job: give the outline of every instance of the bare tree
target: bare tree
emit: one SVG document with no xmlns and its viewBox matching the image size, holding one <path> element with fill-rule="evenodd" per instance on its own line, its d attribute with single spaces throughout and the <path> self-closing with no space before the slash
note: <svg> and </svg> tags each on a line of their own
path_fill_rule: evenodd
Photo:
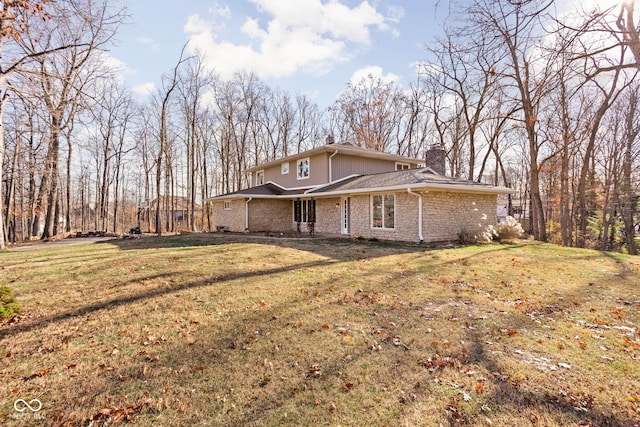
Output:
<svg viewBox="0 0 640 427">
<path fill-rule="evenodd" d="M 182 64 L 190 58 L 183 58 L 186 45 L 182 49 L 180 56 L 171 74 L 163 77 L 163 87 L 154 95 L 154 100 L 157 105 L 159 117 L 159 127 L 157 156 L 155 161 L 156 171 L 156 180 L 155 178 L 156 194 L 155 230 L 159 237 L 162 233 L 161 203 L 162 186 L 162 168 L 165 164 L 165 171 L 170 173 L 171 168 L 167 161 L 170 160 L 168 127 L 168 119 L 170 103 L 172 94 L 176 89 L 178 85 L 179 69 Z M 165 193 L 165 202 L 169 195 Z"/>
<path fill-rule="evenodd" d="M 487 118 L 487 109 L 497 88 L 500 56 L 505 54 L 493 46 L 490 39 L 492 35 L 481 31 L 471 35 L 465 31 L 461 32 L 454 28 L 446 30 L 445 38 L 429 49 L 430 53 L 436 58 L 436 63 L 430 65 L 430 73 L 435 84 L 442 86 L 444 93 L 450 96 L 458 107 L 457 113 L 463 119 L 464 131 L 461 136 L 465 136 L 468 153 L 468 171 L 466 175 L 469 180 L 476 180 L 476 158 L 479 152 L 479 134 L 481 126 Z"/>
<path fill-rule="evenodd" d="M 633 179 L 633 164 L 638 161 L 640 154 L 640 111 L 639 107 L 640 99 L 640 86 L 637 82 L 626 94 L 623 104 L 627 106 L 624 112 L 623 145 L 623 164 L 622 179 L 621 200 L 620 202 L 625 233 L 624 234 L 628 253 L 636 256 L 638 251 L 635 240 L 635 225 L 634 216 L 638 208 L 638 182 L 634 186 Z"/>
<path fill-rule="evenodd" d="M 388 151 L 391 147 L 393 139 L 393 133 L 396 123 L 401 121 L 404 98 L 402 93 L 393 82 L 385 82 L 380 78 L 370 74 L 354 84 L 349 84 L 346 91 L 341 94 L 336 101 L 336 105 L 356 145 L 380 151 Z"/>
<path fill-rule="evenodd" d="M 6 54 L 6 44 L 14 44 L 22 38 L 24 33 L 30 31 L 33 21 L 28 18 L 32 16 L 37 16 L 41 19 L 49 19 L 44 7 L 48 1 L 28 0 L 17 2 L 2 1 L 0 5 L 0 128 L 3 123 L 4 107 L 9 95 L 9 89 L 8 80 L 23 63 L 37 56 L 45 55 L 59 48 L 65 48 L 60 46 L 32 52 L 18 52 L 11 50 L 9 55 Z M 0 250 L 4 250 L 6 246 L 6 238 L 3 213 L 3 188 L 0 184 Z M 3 173 L 2 168 L 5 144 L 4 139 L 4 131 L 0 129 L 0 183 L 4 182 L 2 178 Z"/>
<path fill-rule="evenodd" d="M 40 82 L 40 89 L 38 95 L 46 105 L 50 128 L 47 157 L 38 199 L 40 208 L 46 208 L 45 228 L 41 238 L 46 238 L 54 235 L 54 224 L 58 224 L 55 212 L 59 190 L 59 174 L 60 137 L 64 130 L 73 121 L 79 100 L 84 94 L 84 89 L 90 79 L 95 77 L 95 73 L 88 70 L 91 60 L 99 51 L 110 43 L 123 17 L 121 10 L 112 11 L 106 0 L 97 1 L 89 0 L 70 0 L 62 3 L 54 3 L 50 13 L 52 19 L 47 24 L 27 33 L 21 41 L 20 46 L 25 54 L 30 56 L 30 61 L 25 61 L 20 72 L 31 76 Z M 48 55 L 35 55 L 44 51 L 50 51 Z M 65 49 L 56 49 L 55 46 L 65 46 Z"/>
<path fill-rule="evenodd" d="M 129 137 L 131 130 L 131 124 L 137 112 L 132 96 L 116 79 L 107 82 L 101 87 L 102 93 L 93 111 L 94 122 L 98 129 L 99 135 L 98 143 L 101 150 L 102 167 L 101 190 L 98 208 L 101 214 L 103 230 L 108 230 L 109 209 L 108 208 L 109 200 L 113 199 L 113 214 L 112 231 L 116 233 L 119 216 L 119 196 L 122 191 L 121 184 L 122 169 L 124 156 L 135 149 L 136 145 Z M 113 183 L 113 198 L 110 197 L 110 187 Z"/>
<path fill-rule="evenodd" d="M 591 204 L 589 200 L 589 176 L 594 172 L 590 169 L 600 126 L 605 115 L 611 106 L 624 90 L 624 88 L 631 82 L 624 82 L 620 84 L 622 68 L 613 69 L 613 77 L 604 84 L 596 80 L 592 80 L 597 89 L 600 94 L 600 102 L 590 121 L 590 132 L 583 156 L 583 162 L 580 172 L 577 193 L 577 206 L 578 224 L 577 246 L 585 247 L 587 229 L 589 216 L 592 214 Z M 624 49 L 619 57 L 624 58 Z"/>
<path fill-rule="evenodd" d="M 296 124 L 295 122 L 296 131 L 295 154 L 315 147 L 318 140 L 322 138 L 323 133 L 322 128 L 323 116 L 317 105 L 310 100 L 307 96 L 298 94 L 295 99 L 296 107 Z"/>
<path fill-rule="evenodd" d="M 179 89 L 181 97 L 181 107 L 185 128 L 186 168 L 187 203 L 188 207 L 187 220 L 189 230 L 194 231 L 196 227 L 195 219 L 198 173 L 200 166 L 198 159 L 201 139 L 198 121 L 202 118 L 203 102 L 203 97 L 210 88 L 211 82 L 211 76 L 205 70 L 202 56 L 197 56 L 188 62 L 183 74 L 181 74 L 179 82 Z"/>
<path fill-rule="evenodd" d="M 541 3 L 536 1 L 505 3 L 486 0 L 477 0 L 468 8 L 468 13 L 474 26 L 472 31 L 485 32 L 488 38 L 494 40 L 494 48 L 504 50 L 505 58 L 502 70 L 504 84 L 513 84 L 514 99 L 518 104 L 522 116 L 521 123 L 525 131 L 528 144 L 530 202 L 532 231 L 535 239 L 545 241 L 547 237 L 544 210 L 541 196 L 540 177 L 540 151 L 543 143 L 538 136 L 538 115 L 543 99 L 550 89 L 553 75 L 551 66 L 555 61 L 554 52 L 542 53 L 538 47 L 543 35 L 539 24 L 542 14 L 551 6 L 552 0 Z"/>
</svg>

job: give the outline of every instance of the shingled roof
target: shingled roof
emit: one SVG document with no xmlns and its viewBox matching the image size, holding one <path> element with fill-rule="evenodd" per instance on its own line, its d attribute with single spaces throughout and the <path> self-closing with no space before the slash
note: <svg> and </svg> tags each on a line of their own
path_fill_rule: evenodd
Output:
<svg viewBox="0 0 640 427">
<path fill-rule="evenodd" d="M 352 176 L 330 184 L 314 187 L 291 189 L 283 188 L 271 182 L 209 199 L 247 198 L 252 197 L 265 198 L 317 197 L 388 191 L 397 191 L 409 189 L 416 190 L 425 190 L 500 194 L 513 193 L 512 189 L 444 176 L 435 173 L 429 168 L 404 170 L 373 174 Z"/>
<path fill-rule="evenodd" d="M 287 189 L 279 186 L 271 182 L 265 184 L 256 186 L 230 193 L 210 198 L 209 200 L 225 198 L 235 198 L 258 197 L 266 197 L 291 196 L 300 195 L 313 188 L 313 187 L 294 189 Z"/>
<path fill-rule="evenodd" d="M 356 176 L 318 188 L 309 191 L 305 194 L 321 195 L 327 193 L 358 193 L 409 188 L 418 188 L 460 191 L 498 193 L 507 193 L 512 191 L 508 188 L 498 187 L 492 185 L 438 175 L 429 168 L 422 168 Z"/>
</svg>

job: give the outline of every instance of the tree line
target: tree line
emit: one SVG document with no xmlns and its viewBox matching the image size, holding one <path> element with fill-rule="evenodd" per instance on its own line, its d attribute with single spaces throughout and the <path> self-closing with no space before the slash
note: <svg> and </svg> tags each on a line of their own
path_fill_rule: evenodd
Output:
<svg viewBox="0 0 640 427">
<path fill-rule="evenodd" d="M 639 159 L 638 65 L 640 56 L 634 1 L 595 10 L 560 10 L 555 1 L 452 1 L 440 36 L 427 42 L 414 79 L 405 86 L 373 75 L 348 84 L 330 107 L 323 109 L 307 96 L 270 87 L 254 74 L 240 71 L 227 81 L 205 66 L 205 54 L 188 55 L 186 47 L 176 54 L 175 66 L 162 76 L 162 83 L 144 103 L 137 99 L 118 77 L 118 70 L 107 65 L 107 53 L 126 17 L 126 11 L 105 0 L 30 1 L 2 2 L 0 85 L 0 162 L 2 166 L 0 244 L 94 229 L 120 233 L 139 223 L 148 232 L 212 230 L 206 197 L 242 189 L 250 184 L 243 171 L 248 167 L 325 144 L 328 140 L 343 141 L 381 151 L 421 158 L 429 146 L 444 148 L 450 176 L 511 187 L 515 190 L 509 213 L 519 213 L 536 239 L 569 245 L 636 252 L 635 241 L 640 184 Z"/>
</svg>

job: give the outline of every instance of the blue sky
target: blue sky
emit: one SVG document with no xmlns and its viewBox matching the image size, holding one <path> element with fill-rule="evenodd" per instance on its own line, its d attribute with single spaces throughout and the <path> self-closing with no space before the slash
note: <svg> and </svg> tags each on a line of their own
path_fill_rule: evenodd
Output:
<svg viewBox="0 0 640 427">
<path fill-rule="evenodd" d="M 160 84 L 161 75 L 171 71 L 185 42 L 189 41 L 190 54 L 197 50 L 206 53 L 208 67 L 215 69 L 221 76 L 227 77 L 237 70 L 253 71 L 271 87 L 308 95 L 323 108 L 328 107 L 352 79 L 371 73 L 395 80 L 404 88 L 414 80 L 415 63 L 426 58 L 424 46 L 433 40 L 447 14 L 446 3 L 436 0 L 186 0 L 181 2 L 150 0 L 129 0 L 130 23 L 120 30 L 118 46 L 110 53 L 124 68 L 124 78 L 128 87 L 143 96 Z"/>
</svg>

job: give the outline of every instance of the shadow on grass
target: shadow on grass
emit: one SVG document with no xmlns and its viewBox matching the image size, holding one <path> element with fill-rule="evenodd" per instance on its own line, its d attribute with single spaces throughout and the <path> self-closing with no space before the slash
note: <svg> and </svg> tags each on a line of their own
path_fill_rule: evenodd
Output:
<svg viewBox="0 0 640 427">
<path fill-rule="evenodd" d="M 50 324 L 65 321 L 72 318 L 82 317 L 98 311 L 117 307 L 150 299 L 162 295 L 177 293 L 185 290 L 209 286 L 217 283 L 247 278 L 256 278 L 301 269 L 333 265 L 336 261 L 318 261 L 299 264 L 293 264 L 283 267 L 251 272 L 235 273 L 215 275 L 201 280 L 185 283 L 180 285 L 155 288 L 151 290 L 140 292 L 87 305 L 49 317 L 40 318 L 31 322 L 5 326 L 0 329 L 0 340 L 21 333 L 44 327 Z M 174 273 L 166 273 L 142 278 L 130 283 L 172 277 Z"/>
<path fill-rule="evenodd" d="M 549 390 L 544 387 L 539 391 L 539 387 L 535 387 L 531 390 L 524 390 L 507 375 L 501 374 L 507 370 L 496 358 L 490 356 L 486 348 L 485 340 L 478 334 L 471 330 L 467 336 L 470 347 L 470 361 L 485 367 L 494 376 L 490 380 L 495 387 L 495 391 L 490 395 L 483 397 L 493 406 L 499 408 L 508 408 L 515 411 L 521 415 L 525 413 L 533 425 L 538 424 L 539 418 L 536 412 L 544 412 L 546 417 L 554 418 L 558 415 L 562 414 L 580 426 L 617 427 L 626 427 L 637 424 L 629 424 L 630 420 L 623 421 L 611 414 L 598 411 L 593 408 L 583 408 L 580 403 L 560 394 L 552 395 L 553 390 Z M 457 426 L 465 424 L 454 417 L 450 417 L 450 426 Z M 593 404 L 589 400 L 587 404 Z"/>
<path fill-rule="evenodd" d="M 98 244 L 114 245 L 123 250 L 133 250 L 179 248 L 228 245 L 233 244 L 253 244 L 282 247 L 289 247 L 341 261 L 351 261 L 361 259 L 370 259 L 400 253 L 418 253 L 461 248 L 466 246 L 445 242 L 439 242 L 431 244 L 422 244 L 402 242 L 370 240 L 356 240 L 347 238 L 331 237 L 296 238 L 282 238 L 247 234 L 223 233 L 188 233 L 179 235 L 165 236 L 147 236 L 140 238 L 123 240 L 119 239 L 101 242 Z M 542 245 L 542 243 L 521 242 L 523 243 L 507 243 L 485 247 L 479 247 L 479 254 L 498 251 L 506 251 L 526 246 Z M 466 257 L 474 258 L 475 254 Z"/>
<path fill-rule="evenodd" d="M 387 396 L 380 404 L 398 406 L 402 413 L 423 410 L 422 399 L 427 398 L 433 383 L 439 384 L 440 371 L 407 377 L 397 368 L 401 365 L 416 366 L 421 353 L 383 342 L 384 349 L 375 351 L 364 345 L 343 348 L 328 355 L 313 347 L 303 347 L 311 342 L 320 347 L 327 340 L 340 339 L 340 335 L 319 325 L 307 324 L 298 327 L 296 323 L 301 307 L 308 307 L 312 314 L 314 309 L 308 298 L 297 297 L 280 304 L 237 315 L 205 334 L 193 345 L 174 345 L 164 350 L 157 364 L 171 372 L 180 372 L 176 386 L 202 381 L 202 377 L 208 377 L 207 382 L 199 384 L 199 392 L 209 400 L 209 416 L 236 425 L 295 425 L 303 420 L 306 425 L 350 425 L 389 421 L 388 416 L 377 419 L 371 415 L 349 413 L 349 407 L 357 396 L 376 401 L 369 393 L 380 397 L 379 390 L 403 390 L 397 394 L 400 403 Z M 513 413 L 521 425 L 528 419 L 532 425 L 557 425 L 571 419 L 571 425 L 609 427 L 629 427 L 637 424 L 594 409 L 577 410 L 574 403 L 557 395 L 547 387 L 525 390 L 500 373 L 509 371 L 485 345 L 486 336 L 468 328 L 464 339 L 469 343 L 468 359 L 455 360 L 455 370 L 480 365 L 495 376 L 485 379 L 495 391 L 482 395 L 482 400 L 502 415 Z M 450 426 L 485 425 L 479 413 L 472 417 L 459 410 L 453 398 L 450 402 L 440 402 L 439 410 L 446 412 Z M 382 372 L 380 383 L 366 382 L 368 390 L 361 390 L 354 372 L 367 365 L 372 367 L 376 363 L 371 375 Z M 379 306 L 370 322 L 380 322 L 392 314 Z M 198 424 L 205 421 L 198 415 L 183 414 L 182 422 Z M 515 328 L 521 327 L 521 316 L 513 319 Z M 278 331 L 287 331 L 286 335 L 278 335 Z M 408 424 L 396 418 L 399 425 Z M 269 366 L 271 360 L 276 366 Z"/>
<path fill-rule="evenodd" d="M 394 346 L 389 340 L 384 344 L 386 354 L 373 352 L 365 345 L 329 354 L 325 360 L 314 360 L 317 351 L 312 345 L 299 351 L 292 323 L 303 312 L 316 310 L 313 298 L 296 294 L 282 304 L 265 307 L 257 311 L 239 311 L 227 320 L 222 319 L 200 335 L 198 341 L 192 344 L 176 343 L 157 351 L 161 360 L 148 362 L 172 369 L 158 374 L 156 390 L 162 390 L 169 381 L 172 387 L 190 389 L 190 382 L 200 381 L 204 371 L 212 376 L 206 387 L 197 391 L 211 403 L 209 416 L 223 414 L 221 419 L 236 425 L 277 425 L 279 420 L 286 424 L 286 411 L 296 407 L 306 424 L 327 424 L 326 419 L 303 418 L 308 415 L 300 404 L 308 402 L 310 413 L 319 404 L 316 395 L 330 389 L 331 397 L 321 396 L 321 400 L 335 399 L 336 405 L 348 406 L 348 394 L 362 393 L 365 398 L 369 390 L 360 391 L 357 381 L 348 376 L 347 370 L 375 361 L 378 369 L 393 379 L 380 386 L 390 389 L 413 388 L 412 379 L 397 375 L 396 366 L 402 363 L 421 369 L 415 361 L 424 354 Z M 160 287 L 90 304 L 52 316 L 0 330 L 0 339 L 96 312 L 147 300 L 159 296 L 246 278 L 257 279 L 273 274 L 318 267 L 329 267 L 344 261 L 382 257 L 389 254 L 423 252 L 429 249 L 422 246 L 403 245 L 327 240 L 293 241 L 239 237 L 195 237 L 170 236 L 160 238 L 104 242 L 116 245 L 124 250 L 167 248 L 182 248 L 243 243 L 291 247 L 321 255 L 326 259 L 255 271 L 213 275 L 183 284 Z M 498 375 L 487 379 L 496 391 L 481 397 L 490 405 L 502 409 L 502 415 L 509 411 L 517 412 L 522 422 L 522 414 L 538 411 L 549 419 L 567 418 L 583 425 L 618 427 L 631 425 L 610 414 L 596 411 L 577 412 L 571 403 L 552 395 L 549 387 L 528 391 Z M 487 335 L 468 328 L 464 339 L 469 343 L 469 360 L 458 362 L 481 365 L 489 372 L 499 373 L 511 369 L 494 356 L 485 342 Z M 440 262 L 436 259 L 428 264 L 435 268 L 532 244 L 481 247 L 471 254 L 466 253 L 455 260 Z M 316 319 L 318 326 L 308 325 L 295 330 L 315 346 L 322 346 L 324 334 L 333 333 L 332 339 L 341 340 L 341 335 L 318 325 L 324 320 Z M 404 305 L 400 308 L 378 305 L 374 309 L 357 309 L 361 315 L 371 316 L 370 324 L 376 326 L 385 319 L 393 319 L 393 310 L 412 310 Z M 465 419 L 465 414 L 451 410 L 445 402 L 437 409 L 448 412 L 450 426 L 469 425 L 481 421 L 479 413 L 472 419 Z M 504 322 L 516 329 L 535 328 L 522 313 L 504 315 Z M 270 359 L 281 366 L 297 364 L 288 378 L 279 377 L 265 366 Z M 399 407 L 401 412 L 421 411 L 420 398 L 414 403 L 404 397 L 401 405 L 389 398 L 385 403 Z M 113 372 L 113 389 L 100 392 L 126 395 L 128 385 Z M 236 409 L 215 398 L 243 388 L 247 396 L 235 396 Z M 132 370 L 129 382 L 153 380 L 145 377 L 142 360 Z M 183 424 L 201 425 L 207 418 L 187 412 L 181 414 Z M 424 371 L 422 388 L 415 392 L 425 397 L 436 376 Z M 264 370 L 264 378 L 252 383 L 242 369 Z M 333 424 L 348 424 L 354 421 L 345 414 L 328 415 Z M 310 367 L 315 362 L 320 362 L 323 375 L 316 379 Z M 141 281 L 176 276 L 171 272 L 137 279 Z M 342 304 L 337 293 L 324 305 L 331 306 Z M 549 305 L 561 305 L 565 302 L 549 298 L 545 303 Z M 283 330 L 291 332 L 274 342 L 273 337 Z M 345 312 L 354 306 L 341 305 L 338 311 Z M 417 307 L 427 301 L 412 301 Z M 163 378 L 168 371 L 176 377 Z M 409 282 L 411 274 L 406 273 L 405 281 Z M 299 399 L 302 393 L 308 400 Z M 572 294 L 564 294 L 569 300 Z"/>
</svg>

